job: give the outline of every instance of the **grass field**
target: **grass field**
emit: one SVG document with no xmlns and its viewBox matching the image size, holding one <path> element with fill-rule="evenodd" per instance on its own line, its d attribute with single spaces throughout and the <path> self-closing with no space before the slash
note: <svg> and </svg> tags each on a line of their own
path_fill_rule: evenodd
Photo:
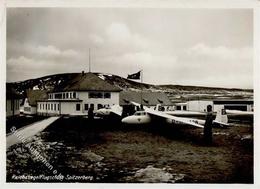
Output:
<svg viewBox="0 0 260 189">
<path fill-rule="evenodd" d="M 213 138 L 214 142 L 212 146 L 207 146 L 202 143 L 202 129 L 190 127 L 176 127 L 157 123 L 153 125 L 139 126 L 131 126 L 121 125 L 118 121 L 98 120 L 90 122 L 86 119 L 78 117 L 65 119 L 63 117 L 48 127 L 40 136 L 45 145 L 55 142 L 61 143 L 62 146 L 55 145 L 50 148 L 45 148 L 42 152 L 47 153 L 50 162 L 58 171 L 64 175 L 90 175 L 94 178 L 90 181 L 78 181 L 81 182 L 139 182 L 133 177 L 137 170 L 145 168 L 150 165 L 157 168 L 163 169 L 172 174 L 184 174 L 185 178 L 177 181 L 183 183 L 253 183 L 253 141 L 250 137 L 253 133 L 253 129 L 252 125 L 247 123 L 235 125 L 225 129 L 217 128 L 212 129 L 214 133 Z M 11 176 L 19 170 L 23 173 L 32 174 L 50 174 L 40 163 L 32 163 L 29 167 L 25 162 L 24 166 L 17 162 L 12 162 L 15 166 L 7 167 L 7 181 L 12 182 Z M 15 157 L 6 158 L 12 161 L 19 161 L 19 158 Z M 38 169 L 38 172 L 32 171 Z M 37 165 L 41 168 L 37 169 Z"/>
</svg>

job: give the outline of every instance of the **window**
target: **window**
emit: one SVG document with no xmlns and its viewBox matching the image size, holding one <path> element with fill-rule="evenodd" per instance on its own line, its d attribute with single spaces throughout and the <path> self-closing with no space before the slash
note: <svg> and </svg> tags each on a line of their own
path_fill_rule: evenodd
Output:
<svg viewBox="0 0 260 189">
<path fill-rule="evenodd" d="M 61 99 L 62 98 L 62 94 L 60 93 L 56 93 L 58 94 L 54 94 L 55 99 Z"/>
<path fill-rule="evenodd" d="M 66 93 L 66 98 L 68 98 L 68 93 Z"/>
<path fill-rule="evenodd" d="M 51 110 L 53 110 L 53 104 L 51 104 Z"/>
<path fill-rule="evenodd" d="M 101 104 L 97 104 L 97 109 L 99 109 L 103 108 L 103 105 Z"/>
<path fill-rule="evenodd" d="M 109 92 L 89 92 L 89 98 L 111 98 L 111 93 Z"/>
<path fill-rule="evenodd" d="M 89 98 L 103 98 L 103 93 L 101 92 L 89 92 Z"/>
<path fill-rule="evenodd" d="M 94 108 L 94 104 L 90 104 L 90 106 L 93 110 Z"/>
<path fill-rule="evenodd" d="M 59 112 L 59 104 L 57 104 L 57 109 Z"/>
<path fill-rule="evenodd" d="M 139 112 L 141 111 L 137 112 L 133 115 L 135 115 L 139 116 L 146 115 L 146 112 Z"/>
<path fill-rule="evenodd" d="M 73 92 L 73 98 L 76 98 L 76 92 Z"/>
<path fill-rule="evenodd" d="M 31 108 L 29 107 L 24 107 L 24 111 L 29 112 L 31 111 Z"/>
<path fill-rule="evenodd" d="M 46 111 L 47 109 L 47 103 L 46 105 Z"/>
<path fill-rule="evenodd" d="M 187 106 L 185 104 L 183 107 L 183 110 L 187 110 Z"/>
<path fill-rule="evenodd" d="M 54 109 L 56 112 L 56 104 L 54 104 Z"/>
<path fill-rule="evenodd" d="M 48 110 L 50 110 L 50 104 L 48 104 Z"/>
<path fill-rule="evenodd" d="M 41 109 L 41 104 L 39 104 L 39 109 Z"/>
<path fill-rule="evenodd" d="M 106 108 L 110 108 L 110 105 L 108 104 L 106 104 L 102 107 Z"/>
<path fill-rule="evenodd" d="M 111 93 L 109 92 L 105 92 L 104 94 L 104 98 L 111 98 Z"/>
<path fill-rule="evenodd" d="M 176 106 L 176 110 L 181 110 L 181 106 Z"/>
<path fill-rule="evenodd" d="M 76 104 L 76 111 L 80 111 L 80 104 Z"/>
<path fill-rule="evenodd" d="M 84 110 L 88 110 L 89 109 L 88 104 L 84 104 Z"/>
</svg>

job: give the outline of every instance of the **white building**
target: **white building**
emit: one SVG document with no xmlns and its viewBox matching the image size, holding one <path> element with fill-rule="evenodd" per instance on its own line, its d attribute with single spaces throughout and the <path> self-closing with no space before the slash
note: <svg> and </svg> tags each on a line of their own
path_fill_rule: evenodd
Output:
<svg viewBox="0 0 260 189">
<path fill-rule="evenodd" d="M 91 73 L 86 73 L 82 72 L 84 73 L 79 74 L 73 79 L 63 84 L 57 88 L 52 92 L 48 94 L 48 100 L 42 100 L 37 102 L 37 114 L 42 115 L 87 115 L 89 108 L 92 107 L 95 111 L 106 106 L 111 106 L 115 104 L 119 104 L 119 92 L 122 90 L 117 87 L 112 85 L 95 74 Z"/>
<path fill-rule="evenodd" d="M 23 106 L 23 113 L 29 115 L 35 115 L 37 112 L 37 101 L 43 100 L 47 99 L 47 91 L 43 90 L 27 90 L 26 93 L 27 98 L 25 98 Z"/>
<path fill-rule="evenodd" d="M 233 100 L 225 99 L 221 100 L 223 99 L 219 100 L 215 100 L 213 101 L 214 107 L 215 109 L 222 105 L 224 105 L 225 109 L 232 110 L 249 111 L 253 111 L 254 107 L 253 106 L 254 103 L 253 100 L 247 99 L 231 99 Z"/>
<path fill-rule="evenodd" d="M 252 111 L 253 111 L 253 100 L 239 99 L 220 99 L 218 100 L 193 100 L 181 103 L 176 103 L 176 110 L 182 110 L 193 111 L 206 112 L 208 104 L 209 106 L 210 104 L 213 108 L 213 111 L 216 111 L 224 106 L 225 109 L 233 110 Z"/>
<path fill-rule="evenodd" d="M 213 107 L 213 112 L 214 111 L 217 111 L 215 110 L 214 110 L 214 106 L 213 106 L 214 102 L 211 100 L 191 100 L 193 101 L 188 101 L 187 104 L 187 108 L 189 111 L 193 111 L 206 112 L 207 110 L 207 106 L 210 105 Z"/>
</svg>

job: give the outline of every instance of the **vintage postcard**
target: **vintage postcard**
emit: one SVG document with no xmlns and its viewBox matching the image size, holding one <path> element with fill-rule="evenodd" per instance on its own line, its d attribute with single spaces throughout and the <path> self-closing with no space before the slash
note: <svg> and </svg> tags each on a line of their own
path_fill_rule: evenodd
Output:
<svg viewBox="0 0 260 189">
<path fill-rule="evenodd" d="M 229 6 L 206 7 L 165 6 L 156 0 L 156 4 L 144 4 L 144 6 L 120 6 L 111 4 L 107 6 L 9 6 L 5 7 L 6 23 L 6 77 L 4 82 L 5 90 L 5 111 L 2 115 L 5 127 L 6 155 L 5 160 L 5 183 L 146 183 L 175 184 L 248 184 L 253 187 L 256 182 L 254 172 L 254 148 L 255 144 L 254 127 L 255 100 L 254 91 L 254 26 L 256 15 L 254 8 L 249 6 L 233 8 Z"/>
</svg>

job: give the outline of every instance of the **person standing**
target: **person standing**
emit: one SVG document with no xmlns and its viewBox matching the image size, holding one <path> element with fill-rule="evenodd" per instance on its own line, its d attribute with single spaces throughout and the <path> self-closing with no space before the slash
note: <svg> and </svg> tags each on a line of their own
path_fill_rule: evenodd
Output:
<svg viewBox="0 0 260 189">
<path fill-rule="evenodd" d="M 209 105 L 207 107 L 206 122 L 205 120 L 204 131 L 204 141 L 206 145 L 211 145 L 212 143 L 212 130 L 213 116 L 212 107 L 213 106 Z"/>
<path fill-rule="evenodd" d="M 91 106 L 88 111 L 88 118 L 91 122 L 94 118 L 94 112 L 92 111 L 94 111 L 92 106 Z"/>
</svg>

